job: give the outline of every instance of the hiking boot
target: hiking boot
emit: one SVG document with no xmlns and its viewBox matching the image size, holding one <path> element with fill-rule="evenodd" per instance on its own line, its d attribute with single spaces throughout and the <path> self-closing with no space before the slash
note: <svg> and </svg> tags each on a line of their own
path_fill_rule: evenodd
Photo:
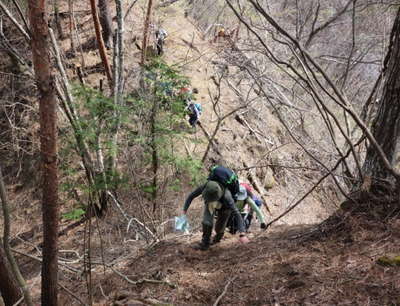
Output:
<svg viewBox="0 0 400 306">
<path fill-rule="evenodd" d="M 210 245 L 210 240 L 212 232 L 212 227 L 208 225 L 203 224 L 203 232 L 202 241 L 197 245 L 193 247 L 195 249 L 204 251 L 209 249 Z"/>
<path fill-rule="evenodd" d="M 209 243 L 207 244 L 202 241 L 203 242 L 201 242 L 197 245 L 193 246 L 193 249 L 198 250 L 205 251 L 209 249 L 210 245 Z"/>
<path fill-rule="evenodd" d="M 215 235 L 211 243 L 211 245 L 214 245 L 221 242 L 222 237 L 223 239 L 224 233 L 219 233 Z"/>
</svg>

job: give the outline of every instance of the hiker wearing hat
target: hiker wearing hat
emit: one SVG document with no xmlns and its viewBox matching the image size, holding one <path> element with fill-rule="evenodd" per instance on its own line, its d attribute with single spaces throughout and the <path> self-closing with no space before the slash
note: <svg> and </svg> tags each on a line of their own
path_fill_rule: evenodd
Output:
<svg viewBox="0 0 400 306">
<path fill-rule="evenodd" d="M 246 230 L 250 227 L 253 215 L 253 212 L 256 212 L 257 218 L 261 224 L 261 229 L 266 229 L 267 227 L 265 223 L 265 218 L 262 212 L 249 193 L 245 187 L 241 182 L 237 196 L 236 206 L 240 212 L 242 217 L 244 221 Z M 230 218 L 227 225 L 231 234 L 235 234 L 237 232 L 238 228 L 237 224 L 235 219 Z"/>
<path fill-rule="evenodd" d="M 192 100 L 186 108 L 187 111 L 189 116 L 189 124 L 192 126 L 190 127 L 195 127 L 197 123 L 202 112 L 202 107 L 200 103 L 197 103 L 193 101 Z"/>
<path fill-rule="evenodd" d="M 156 29 L 155 35 L 156 41 L 157 55 L 161 56 L 163 54 L 164 50 L 163 45 L 164 47 L 164 42 L 165 40 L 168 35 L 165 29 L 161 28 L 160 27 L 157 31 Z"/>
<path fill-rule="evenodd" d="M 233 215 L 238 225 L 238 230 L 240 233 L 239 241 L 242 243 L 247 243 L 249 241 L 245 234 L 245 230 L 244 223 L 239 211 L 235 205 L 231 192 L 217 181 L 209 180 L 207 183 L 194 190 L 186 199 L 183 210 L 183 214 L 186 215 L 187 211 L 193 200 L 195 198 L 202 195 L 204 202 L 204 210 L 202 224 L 203 235 L 202 240 L 199 245 L 195 247 L 195 249 L 206 250 L 210 247 L 210 241 L 212 233 L 215 212 L 218 211 L 215 227 L 215 236 L 212 244 L 217 243 L 222 239 L 229 217 Z"/>
</svg>

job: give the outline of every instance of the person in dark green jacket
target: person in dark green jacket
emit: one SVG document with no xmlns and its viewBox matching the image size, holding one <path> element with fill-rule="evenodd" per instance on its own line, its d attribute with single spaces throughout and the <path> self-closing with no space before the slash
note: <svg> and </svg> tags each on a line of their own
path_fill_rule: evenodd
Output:
<svg viewBox="0 0 400 306">
<path fill-rule="evenodd" d="M 215 212 L 218 211 L 215 229 L 216 234 L 212 243 L 218 243 L 222 238 L 229 218 L 232 213 L 235 217 L 240 235 L 239 241 L 242 243 L 247 243 L 249 241 L 245 234 L 245 228 L 244 223 L 239 211 L 236 206 L 231 193 L 228 188 L 224 188 L 221 184 L 215 181 L 210 180 L 205 184 L 200 186 L 190 193 L 185 202 L 183 209 L 183 214 L 186 215 L 188 209 L 194 199 L 199 196 L 202 195 L 204 202 L 204 208 L 202 224 L 203 235 L 202 240 L 199 245 L 194 249 L 205 250 L 209 249 L 212 232 Z"/>
</svg>

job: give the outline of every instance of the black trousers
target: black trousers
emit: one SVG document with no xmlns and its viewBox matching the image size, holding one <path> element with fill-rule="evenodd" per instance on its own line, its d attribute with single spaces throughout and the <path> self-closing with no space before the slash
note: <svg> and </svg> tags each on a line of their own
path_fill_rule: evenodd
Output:
<svg viewBox="0 0 400 306">
<path fill-rule="evenodd" d="M 229 232 L 232 234 L 236 234 L 237 230 L 238 232 L 238 227 L 236 219 L 231 216 L 228 221 L 227 226 L 229 228 Z M 241 213 L 245 226 L 246 231 L 249 229 L 253 216 L 252 212 L 248 213 Z"/>
</svg>

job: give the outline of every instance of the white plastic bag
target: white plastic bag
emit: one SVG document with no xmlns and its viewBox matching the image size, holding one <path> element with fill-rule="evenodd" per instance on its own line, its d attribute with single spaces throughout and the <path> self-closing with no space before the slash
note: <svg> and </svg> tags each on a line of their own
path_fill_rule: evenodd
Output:
<svg viewBox="0 0 400 306">
<path fill-rule="evenodd" d="M 178 217 L 175 217 L 175 230 L 178 231 L 185 233 L 188 233 L 189 231 L 189 223 L 187 219 L 186 215 L 182 215 Z"/>
</svg>

